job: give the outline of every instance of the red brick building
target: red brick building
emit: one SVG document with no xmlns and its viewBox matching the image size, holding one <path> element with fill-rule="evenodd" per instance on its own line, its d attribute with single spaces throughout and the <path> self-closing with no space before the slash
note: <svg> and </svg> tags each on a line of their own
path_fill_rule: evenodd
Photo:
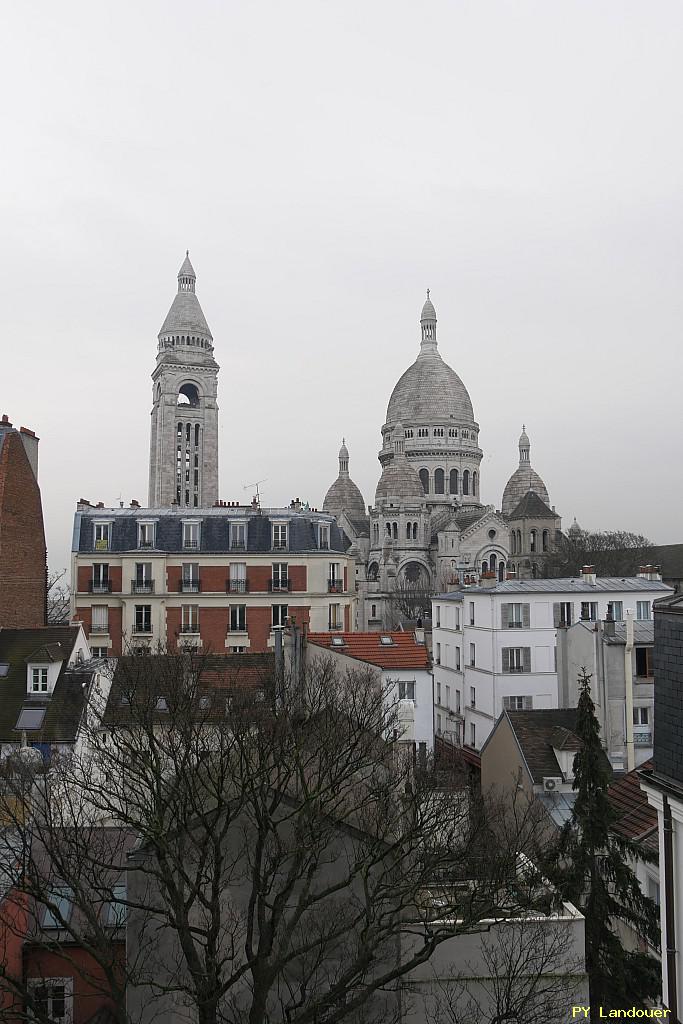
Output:
<svg viewBox="0 0 683 1024">
<path fill-rule="evenodd" d="M 38 439 L 34 433 L 26 428 L 16 429 L 4 414 L 0 422 L 0 627 L 39 627 L 46 623 L 46 549 L 41 499 L 37 478 Z"/>
<path fill-rule="evenodd" d="M 82 623 L 94 656 L 116 656 L 132 648 L 191 646 L 215 654 L 261 653 L 273 649 L 275 633 L 289 622 L 317 631 L 334 632 L 355 630 L 356 611 L 355 560 L 347 554 L 349 542 L 332 515 L 305 508 L 296 502 L 286 509 L 262 509 L 256 506 L 219 505 L 206 509 L 180 507 L 148 509 L 138 507 L 106 509 L 81 500 L 75 518 L 72 570 L 73 612 Z"/>
</svg>

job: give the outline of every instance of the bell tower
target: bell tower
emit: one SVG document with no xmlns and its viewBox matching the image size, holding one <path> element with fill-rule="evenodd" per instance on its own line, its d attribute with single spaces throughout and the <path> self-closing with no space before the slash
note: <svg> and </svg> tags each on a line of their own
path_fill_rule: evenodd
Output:
<svg viewBox="0 0 683 1024">
<path fill-rule="evenodd" d="M 210 507 L 218 500 L 218 427 L 217 382 L 219 367 L 213 356 L 213 339 L 195 292 L 196 276 L 187 252 L 178 275 L 178 291 L 159 333 L 157 361 L 153 374 L 153 404 L 151 416 L 149 507 Z"/>
</svg>

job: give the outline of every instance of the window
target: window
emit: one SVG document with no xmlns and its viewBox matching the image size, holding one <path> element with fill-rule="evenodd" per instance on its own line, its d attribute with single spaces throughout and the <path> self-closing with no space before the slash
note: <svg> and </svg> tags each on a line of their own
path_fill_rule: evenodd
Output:
<svg viewBox="0 0 683 1024">
<path fill-rule="evenodd" d="M 340 566 L 339 562 L 329 563 L 328 591 L 332 593 L 341 593 L 343 589 L 343 584 Z"/>
<path fill-rule="evenodd" d="M 199 633 L 199 607 L 196 605 L 182 605 L 181 633 Z"/>
<path fill-rule="evenodd" d="M 127 894 L 126 885 L 115 885 L 112 890 L 111 899 L 104 904 L 103 909 L 103 921 L 106 927 L 121 927 L 125 925 L 127 914 L 127 907 L 125 902 Z"/>
<path fill-rule="evenodd" d="M 460 630 L 460 611 L 459 607 L 456 606 L 455 611 L 455 628 L 456 630 Z"/>
<path fill-rule="evenodd" d="M 247 591 L 247 582 L 246 563 L 230 563 L 229 568 L 229 588 L 230 592 L 243 593 Z"/>
<path fill-rule="evenodd" d="M 462 474 L 462 492 L 463 496 L 469 495 L 469 488 L 470 474 L 469 470 L 464 470 Z"/>
<path fill-rule="evenodd" d="M 200 522 L 183 522 L 182 543 L 184 549 L 199 549 L 200 545 Z"/>
<path fill-rule="evenodd" d="M 639 678 L 651 678 L 653 675 L 653 647 L 635 647 L 636 665 L 636 676 Z"/>
<path fill-rule="evenodd" d="M 611 613 L 611 617 L 615 622 L 619 621 L 623 621 L 623 601 L 610 601 L 608 604 L 608 613 Z"/>
<path fill-rule="evenodd" d="M 422 428 L 418 428 L 418 437 L 423 438 L 425 438 L 429 436 L 429 432 L 428 428 L 424 427 L 420 427 Z"/>
<path fill-rule="evenodd" d="M 62 921 L 69 923 L 72 910 L 73 892 L 69 886 L 57 886 L 49 891 L 43 914 L 42 925 L 44 929 L 57 929 L 63 927 Z"/>
<path fill-rule="evenodd" d="M 437 714 L 437 735 L 441 735 L 442 731 L 442 716 L 441 714 Z"/>
<path fill-rule="evenodd" d="M 461 656 L 460 647 L 456 645 L 455 650 L 455 670 L 460 672 L 461 668 Z"/>
<path fill-rule="evenodd" d="M 458 432 L 457 428 L 449 428 L 448 432 L 448 436 L 452 438 L 456 437 L 458 436 Z"/>
<path fill-rule="evenodd" d="M 274 549 L 286 549 L 288 542 L 288 525 L 285 523 L 274 523 L 272 529 L 272 545 Z"/>
<path fill-rule="evenodd" d="M 371 607 L 371 619 L 375 619 L 377 614 L 377 608 L 376 604 L 372 604 Z"/>
<path fill-rule="evenodd" d="M 231 550 L 245 550 L 247 545 L 247 524 L 243 522 L 230 523 L 229 529 L 230 541 L 230 546 Z"/>
<path fill-rule="evenodd" d="M 436 665 L 441 665 L 441 643 L 436 641 L 435 648 L 435 656 L 434 660 Z"/>
<path fill-rule="evenodd" d="M 547 529 L 542 531 L 542 548 L 543 552 L 548 552 L 549 548 L 549 532 Z"/>
<path fill-rule="evenodd" d="M 151 633 L 152 629 L 151 620 L 151 611 L 152 609 L 150 605 L 135 605 L 135 614 L 134 631 L 137 633 Z"/>
<path fill-rule="evenodd" d="M 39 731 L 42 726 L 46 711 L 46 708 L 22 708 L 19 714 L 15 727 L 15 731 Z"/>
<path fill-rule="evenodd" d="M 470 743 L 471 747 L 476 748 L 476 727 L 475 723 L 470 723 Z"/>
<path fill-rule="evenodd" d="M 430 489 L 429 472 L 427 469 L 424 468 L 419 471 L 419 477 L 422 484 L 423 488 L 425 494 L 429 494 Z"/>
<path fill-rule="evenodd" d="M 152 579 L 152 563 L 136 563 L 135 568 L 135 577 L 132 589 L 133 593 L 151 593 L 154 589 L 154 585 Z"/>
<path fill-rule="evenodd" d="M 246 632 L 246 605 L 230 605 L 230 632 Z"/>
<path fill-rule="evenodd" d="M 272 625 L 273 629 L 285 627 L 288 613 L 288 605 L 272 605 Z"/>
<path fill-rule="evenodd" d="M 502 648 L 502 669 L 503 673 L 518 673 L 531 671 L 531 647 L 520 648 Z"/>
<path fill-rule="evenodd" d="M 272 563 L 272 588 L 274 591 L 281 590 L 287 590 L 289 586 L 288 571 L 288 563 Z"/>
<path fill-rule="evenodd" d="M 446 707 L 450 710 L 451 702 L 451 688 L 448 684 L 445 688 L 446 696 Z"/>
<path fill-rule="evenodd" d="M 98 522 L 94 524 L 94 546 L 95 550 L 109 550 L 111 538 L 111 523 L 105 522 Z"/>
<path fill-rule="evenodd" d="M 475 626 L 475 604 L 473 601 L 469 601 L 469 606 L 470 626 Z"/>
<path fill-rule="evenodd" d="M 399 699 L 405 699 L 415 701 L 415 681 L 399 681 L 398 685 L 399 693 Z"/>
<path fill-rule="evenodd" d="M 330 630 L 342 628 L 341 613 L 341 605 L 337 603 L 329 605 L 328 624 Z"/>
<path fill-rule="evenodd" d="M 108 648 L 101 646 L 92 646 L 91 649 L 91 654 L 93 658 L 106 658 L 108 654 Z"/>
<path fill-rule="evenodd" d="M 436 437 L 444 437 L 444 428 L 442 427 L 438 427 L 433 429 L 433 436 Z"/>
<path fill-rule="evenodd" d="M 32 672 L 31 691 L 40 693 L 48 690 L 48 667 L 33 667 Z"/>
<path fill-rule="evenodd" d="M 520 628 L 529 628 L 530 622 L 530 605 L 527 603 L 506 603 L 501 605 L 502 612 L 501 617 L 503 628 L 511 629 Z"/>
<path fill-rule="evenodd" d="M 554 626 L 568 627 L 572 625 L 573 617 L 572 607 L 572 602 L 558 602 L 553 604 L 553 610 Z"/>
<path fill-rule="evenodd" d="M 458 494 L 458 469 L 452 469 L 449 474 L 449 490 L 450 494 Z"/>
<path fill-rule="evenodd" d="M 650 619 L 650 607 L 651 609 L 650 601 L 637 601 L 637 607 L 636 616 L 637 620 L 644 621 Z"/>
<path fill-rule="evenodd" d="M 97 593 L 107 592 L 110 590 L 109 571 L 109 567 L 108 563 L 93 563 L 92 592 Z"/>
<path fill-rule="evenodd" d="M 461 691 L 456 689 L 455 694 L 455 710 L 457 714 L 461 713 Z"/>
<path fill-rule="evenodd" d="M 637 706 L 633 708 L 633 724 L 636 726 L 648 726 L 649 722 L 649 708 L 646 706 Z"/>
<path fill-rule="evenodd" d="M 658 881 L 650 876 L 648 876 L 648 895 L 658 907 L 660 904 L 660 885 Z"/>
<path fill-rule="evenodd" d="M 319 548 L 322 550 L 328 550 L 330 541 L 330 529 L 328 524 L 321 524 L 319 527 Z"/>
<path fill-rule="evenodd" d="M 444 494 L 445 490 L 445 477 L 443 469 L 440 468 L 435 470 L 434 477 L 434 490 L 436 494 Z"/>
<path fill-rule="evenodd" d="M 436 692 L 437 704 L 441 705 L 441 683 L 437 681 L 436 686 Z"/>
<path fill-rule="evenodd" d="M 469 663 L 471 667 L 476 667 L 476 647 L 474 643 L 470 643 L 470 659 Z"/>
<path fill-rule="evenodd" d="M 436 623 L 436 627 L 441 627 L 441 607 L 437 605 L 435 607 Z"/>
<path fill-rule="evenodd" d="M 108 605 L 93 605 L 91 609 L 92 618 L 91 621 L 91 633 L 108 633 Z"/>
<path fill-rule="evenodd" d="M 138 524 L 138 547 L 153 547 L 154 543 L 155 523 L 148 523 L 142 522 Z"/>
<path fill-rule="evenodd" d="M 470 708 L 476 708 L 476 691 L 475 687 L 470 686 Z"/>
<path fill-rule="evenodd" d="M 506 710 L 528 710 L 533 709 L 533 701 L 531 696 L 524 696 L 512 695 L 512 696 L 503 696 L 503 708 Z"/>
<path fill-rule="evenodd" d="M 199 563 L 182 563 L 181 592 L 199 593 L 200 589 L 199 572 Z"/>
<path fill-rule="evenodd" d="M 29 979 L 28 984 L 37 1012 L 42 1019 L 48 1019 L 56 1024 L 66 1024 L 72 1020 L 73 1006 L 73 978 L 61 978 Z"/>
<path fill-rule="evenodd" d="M 598 615 L 598 606 L 597 602 L 589 602 L 581 601 L 581 619 L 584 621 L 597 621 Z"/>
<path fill-rule="evenodd" d="M 532 553 L 536 552 L 537 544 L 537 533 L 535 529 L 530 530 L 530 552 Z"/>
</svg>

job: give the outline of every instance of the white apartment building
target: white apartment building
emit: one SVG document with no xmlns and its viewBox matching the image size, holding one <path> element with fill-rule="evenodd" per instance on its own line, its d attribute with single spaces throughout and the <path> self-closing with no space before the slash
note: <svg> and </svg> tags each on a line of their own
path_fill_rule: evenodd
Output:
<svg viewBox="0 0 683 1024">
<path fill-rule="evenodd" d="M 432 598 L 435 722 L 435 733 L 455 745 L 467 745 L 480 750 L 502 711 L 562 707 L 557 668 L 557 631 L 578 621 L 595 622 L 607 618 L 609 610 L 614 621 L 624 621 L 627 610 L 633 610 L 636 621 L 650 621 L 653 601 L 671 593 L 671 588 L 663 584 L 660 576 L 651 569 L 631 578 L 598 578 L 589 566 L 576 578 L 561 579 L 488 581 Z"/>
</svg>

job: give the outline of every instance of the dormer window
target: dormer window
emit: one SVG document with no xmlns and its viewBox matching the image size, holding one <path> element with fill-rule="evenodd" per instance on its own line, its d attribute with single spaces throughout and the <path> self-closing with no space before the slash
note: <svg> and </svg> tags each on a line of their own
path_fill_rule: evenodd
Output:
<svg viewBox="0 0 683 1024">
<path fill-rule="evenodd" d="M 138 525 L 138 547 L 143 548 L 149 548 L 154 547 L 155 539 L 155 524 L 152 522 L 140 522 Z"/>
<path fill-rule="evenodd" d="M 111 537 L 111 522 L 94 522 L 94 547 L 96 551 L 106 551 L 110 549 Z"/>
<path fill-rule="evenodd" d="M 30 689 L 32 693 L 48 693 L 48 667 L 44 666 L 35 666 L 31 668 L 31 682 Z"/>
<path fill-rule="evenodd" d="M 274 523 L 272 529 L 272 543 L 273 549 L 286 549 L 288 545 L 288 524 L 284 523 Z"/>
<path fill-rule="evenodd" d="M 199 549 L 200 545 L 200 523 L 196 521 L 187 521 L 183 523 L 183 535 L 182 540 L 184 549 Z"/>
<path fill-rule="evenodd" d="M 244 522 L 232 522 L 229 527 L 230 537 L 230 546 L 231 550 L 246 550 L 247 542 L 247 524 Z"/>
<path fill-rule="evenodd" d="M 319 548 L 322 550 L 328 550 L 330 542 L 330 529 L 328 524 L 321 524 L 319 527 Z"/>
</svg>

